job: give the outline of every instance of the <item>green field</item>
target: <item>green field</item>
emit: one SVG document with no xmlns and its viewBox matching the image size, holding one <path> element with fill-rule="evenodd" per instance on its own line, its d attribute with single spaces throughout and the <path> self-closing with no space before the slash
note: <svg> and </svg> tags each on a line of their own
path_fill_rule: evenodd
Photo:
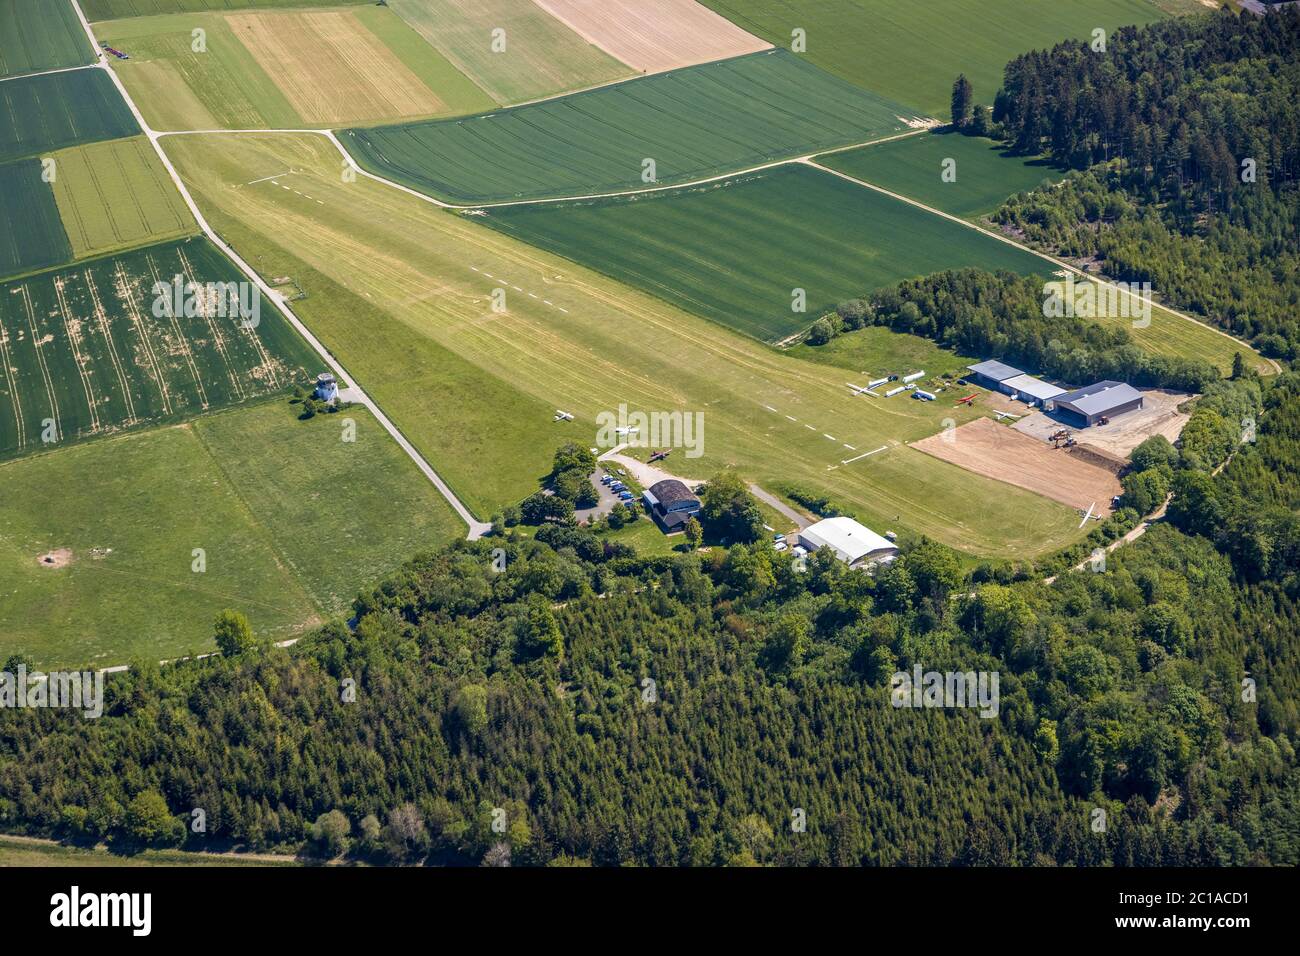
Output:
<svg viewBox="0 0 1300 956">
<path fill-rule="evenodd" d="M 772 51 L 656 75 L 559 99 L 464 119 L 345 131 L 341 138 L 359 162 L 372 171 L 443 198 L 466 203 L 644 189 L 643 160 L 653 159 L 657 184 L 680 183 L 887 135 L 906 129 L 902 108 L 847 84 L 784 51 Z"/>
<path fill-rule="evenodd" d="M 39 160 L 33 159 L 0 165 L 0 279 L 68 261 L 72 254 L 50 185 L 42 179 L 43 166 Z"/>
<path fill-rule="evenodd" d="M 896 332 L 880 326 L 869 326 L 855 332 L 843 334 L 820 346 L 812 346 L 801 343 L 790 348 L 788 353 L 799 359 L 840 368 L 858 375 L 877 377 L 892 374 L 906 374 L 916 371 L 925 371 L 929 377 L 939 377 L 948 374 L 965 375 L 967 366 L 981 360 L 977 357 L 964 356 L 940 347 L 932 340 L 909 334 Z"/>
<path fill-rule="evenodd" d="M 1064 176 L 1044 159 L 1013 156 L 993 140 L 950 133 L 937 133 L 888 142 L 834 154 L 819 160 L 822 164 L 904 195 L 954 215 L 973 219 L 992 212 L 1011 196 L 1019 192 L 1031 190 L 1047 180 L 1057 181 Z M 945 181 L 941 174 L 947 159 L 954 160 L 955 181 Z"/>
<path fill-rule="evenodd" d="M 789 48 L 795 28 L 806 30 L 808 60 L 862 87 L 934 117 L 949 119 L 951 87 L 956 76 L 964 72 L 973 84 L 976 102 L 991 106 L 1007 61 L 1032 49 L 1047 48 L 1066 38 L 1090 39 L 1094 28 L 1110 30 L 1123 25 L 1151 23 L 1163 15 L 1150 0 L 930 0 L 921 4 L 893 0 L 702 0 L 704 4 L 773 45 Z"/>
<path fill-rule="evenodd" d="M 842 301 L 908 278 L 963 265 L 1048 275 L 1050 264 L 1020 250 L 819 170 L 795 164 L 717 184 L 630 198 L 491 209 L 481 220 L 490 226 L 659 296 L 681 308 L 767 341 L 781 340 L 807 327 L 817 316 Z M 806 291 L 806 310 L 792 311 L 792 293 L 796 288 Z"/>
<path fill-rule="evenodd" d="M 94 21 L 172 13 L 190 13 L 202 11 L 226 11 L 262 8 L 298 8 L 318 6 L 341 6 L 368 3 L 373 0 L 82 0 L 83 11 L 89 20 Z"/>
<path fill-rule="evenodd" d="M 195 233 L 198 226 L 147 139 L 139 137 L 71 148 L 54 154 L 57 172 L 53 190 L 66 232 L 76 258 L 84 258 Z"/>
<path fill-rule="evenodd" d="M 498 104 L 517 103 L 634 76 L 632 69 L 593 45 L 530 0 L 389 0 L 388 6 Z M 492 49 L 493 30 L 504 29 L 505 49 L 497 53 Z"/>
<path fill-rule="evenodd" d="M 286 400 L 204 415 L 181 426 L 158 428 L 0 464 L 0 617 L 0 653 L 30 653 L 41 665 L 110 665 L 212 650 L 212 616 L 227 606 L 244 611 L 260 634 L 281 641 L 345 612 L 351 599 L 421 549 L 439 546 L 463 534 L 463 526 L 413 464 L 364 409 L 352 408 L 302 422 Z M 345 419 L 356 423 L 355 442 L 342 441 Z M 44 566 L 42 556 L 60 551 L 62 566 Z M 194 549 L 203 550 L 204 570 L 194 571 Z"/>
<path fill-rule="evenodd" d="M 286 866 L 299 865 L 293 858 L 285 857 L 283 862 L 269 859 L 265 856 L 247 857 L 240 854 L 207 854 L 174 850 L 147 850 L 127 855 L 112 852 L 102 847 L 91 848 L 57 844 L 42 840 L 33 840 L 0 834 L 0 867 L 97 867 L 216 866 Z"/>
<path fill-rule="evenodd" d="M 178 313 L 171 285 L 178 275 L 187 283 L 236 282 L 244 277 L 208 240 L 196 238 L 158 245 L 0 284 L 0 457 L 32 453 L 55 443 L 80 440 L 150 423 L 173 420 L 204 410 L 249 401 L 305 381 L 319 363 L 307 345 L 270 304 L 259 298 L 255 326 L 231 309 L 220 315 L 211 294 L 184 295 Z M 165 284 L 167 295 L 155 295 L 155 283 Z"/>
<path fill-rule="evenodd" d="M 596 443 L 596 416 L 626 403 L 631 409 L 702 411 L 708 435 L 699 459 L 674 453 L 670 467 L 685 478 L 706 478 L 728 464 L 773 491 L 793 482 L 818 489 L 853 508 L 869 526 L 930 535 L 969 553 L 1023 556 L 1048 552 L 1078 538 L 1078 517 L 1071 509 L 928 458 L 903 444 L 942 430 L 945 417 L 962 423 L 975 415 L 942 403 L 876 403 L 851 397 L 844 372 L 795 358 L 586 269 L 482 226 L 475 217 L 445 213 L 409 194 L 364 178 L 350 184 L 339 180 L 337 151 L 321 136 L 272 134 L 242 136 L 239 150 L 224 149 L 219 136 L 170 137 L 162 142 L 211 224 L 268 275 L 293 275 L 308 293 L 294 308 L 475 512 L 483 517 L 534 492 L 561 442 Z M 494 288 L 506 290 L 506 312 L 491 309 Z M 574 422 L 553 422 L 556 408 L 573 412 Z"/>
<path fill-rule="evenodd" d="M 302 120 L 279 89 L 219 13 L 143 17 L 95 24 L 95 36 L 130 55 L 130 61 L 115 61 L 113 67 L 150 126 L 156 129 L 299 127 Z M 206 31 L 206 53 L 194 52 L 191 31 L 197 27 Z"/>
<path fill-rule="evenodd" d="M 93 62 L 94 56 L 83 28 L 69 0 L 0 0 L 0 77 L 80 66 Z"/>
<path fill-rule="evenodd" d="M 21 158 L 68 146 L 133 135 L 140 132 L 139 126 L 109 77 L 102 69 L 87 69 L 8 80 L 0 84 L 0 162 Z"/>
</svg>

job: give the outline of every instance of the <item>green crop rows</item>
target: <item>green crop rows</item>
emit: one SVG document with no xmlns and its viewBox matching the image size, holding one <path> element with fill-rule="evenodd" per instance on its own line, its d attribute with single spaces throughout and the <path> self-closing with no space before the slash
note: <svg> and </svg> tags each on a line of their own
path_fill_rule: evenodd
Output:
<svg viewBox="0 0 1300 956">
<path fill-rule="evenodd" d="M 778 340 L 798 331 L 840 301 L 907 278 L 946 268 L 973 266 L 1032 274 L 1051 271 L 1043 260 L 914 207 L 804 165 L 786 167 L 717 184 L 631 198 L 492 209 L 482 222 L 652 293 L 680 307 L 761 339 Z M 794 311 L 796 289 L 806 294 L 806 310 Z"/>
<path fill-rule="evenodd" d="M 68 261 L 73 257 L 51 186 L 42 179 L 42 164 L 34 159 L 0 165 L 0 277 L 15 275 Z"/>
<path fill-rule="evenodd" d="M 0 84 L 0 162 L 33 155 L 68 146 L 132 135 L 139 132 L 138 125 L 105 70 L 85 69 L 10 80 Z"/>
<path fill-rule="evenodd" d="M 6 457 L 143 424 L 180 418 L 198 411 L 251 400 L 302 381 L 313 358 L 306 345 L 268 302 L 258 299 L 256 324 L 237 313 L 218 316 L 213 295 L 182 295 L 180 315 L 172 291 L 160 300 L 155 283 L 172 284 L 175 276 L 200 284 L 243 279 L 233 265 L 205 239 L 188 239 L 95 260 L 0 285 L 0 456 Z"/>
<path fill-rule="evenodd" d="M 647 185 L 681 183 L 882 136 L 906 129 L 904 108 L 839 80 L 785 51 L 771 51 L 631 81 L 549 101 L 467 118 L 345 131 L 344 142 L 369 170 L 452 201 L 471 203 L 644 189 Z"/>
</svg>

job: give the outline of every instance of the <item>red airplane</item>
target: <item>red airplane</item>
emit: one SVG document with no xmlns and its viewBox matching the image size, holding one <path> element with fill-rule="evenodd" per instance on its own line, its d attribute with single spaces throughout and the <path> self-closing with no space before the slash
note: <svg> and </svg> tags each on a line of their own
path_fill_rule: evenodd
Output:
<svg viewBox="0 0 1300 956">
<path fill-rule="evenodd" d="M 978 393 L 973 394 L 958 400 L 956 406 L 972 404 L 974 400 L 978 397 Z"/>
</svg>

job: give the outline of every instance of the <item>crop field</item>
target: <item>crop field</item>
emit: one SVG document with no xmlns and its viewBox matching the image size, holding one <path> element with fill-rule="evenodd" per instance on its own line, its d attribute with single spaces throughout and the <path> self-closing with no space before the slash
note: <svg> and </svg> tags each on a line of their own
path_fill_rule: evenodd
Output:
<svg viewBox="0 0 1300 956">
<path fill-rule="evenodd" d="M 11 276 L 65 262 L 71 258 L 71 251 L 50 186 L 42 179 L 43 166 L 38 160 L 32 159 L 0 165 L 0 278 Z"/>
<path fill-rule="evenodd" d="M 76 258 L 85 258 L 195 233 L 198 227 L 178 191 L 144 136 L 71 148 L 53 154 L 57 172 L 53 188 L 64 227 Z"/>
<path fill-rule="evenodd" d="M 185 283 L 233 282 L 242 278 L 233 265 L 205 239 L 189 239 L 95 260 L 0 285 L 0 456 L 8 457 L 148 423 L 176 419 L 203 410 L 249 401 L 304 381 L 316 363 L 308 347 L 272 306 L 259 298 L 247 300 L 258 312 L 247 320 L 223 302 L 226 314 L 218 315 L 218 297 L 209 289 L 183 293 L 173 288 L 175 276 Z M 155 283 L 163 283 L 166 294 L 156 295 Z"/>
<path fill-rule="evenodd" d="M 634 71 L 564 25 L 531 0 L 389 0 L 388 6 L 498 104 L 519 103 L 633 76 Z M 506 31 L 498 36 L 498 49 L 493 49 L 494 30 Z"/>
<path fill-rule="evenodd" d="M 960 217 L 974 219 L 995 211 L 1005 200 L 1019 192 L 1031 190 L 1048 180 L 1056 182 L 1065 176 L 1044 159 L 1013 156 L 993 140 L 950 133 L 936 133 L 883 143 L 838 153 L 819 159 L 820 163 Z M 944 181 L 945 160 L 952 160 L 955 179 Z"/>
<path fill-rule="evenodd" d="M 660 0 L 652 5 L 634 0 L 534 0 L 538 5 L 583 37 L 624 63 L 641 72 L 652 73 L 738 56 L 765 49 L 771 45 L 747 33 L 694 0 Z"/>
<path fill-rule="evenodd" d="M 86 69 L 8 80 L 0 84 L 0 162 L 21 158 L 68 146 L 133 135 L 140 132 L 138 125 L 110 78 L 102 69 Z"/>
<path fill-rule="evenodd" d="M 490 109 L 494 103 L 388 8 L 358 7 L 345 10 L 265 10 L 240 14 L 184 14 L 135 18 L 96 24 L 96 34 L 132 58 L 113 65 L 152 127 L 168 130 L 323 126 L 340 123 L 394 121 L 415 116 L 454 115 Z M 191 31 L 198 26 L 206 32 L 206 52 L 193 51 Z"/>
<path fill-rule="evenodd" d="M 908 128 L 901 107 L 862 91 L 782 50 L 652 76 L 545 102 L 464 119 L 345 131 L 344 140 L 355 157 L 373 172 L 452 201 L 467 203 L 579 195 L 690 181 L 795 156 L 881 137 Z"/>
<path fill-rule="evenodd" d="M 299 635 L 327 618 L 344 614 L 351 598 L 422 548 L 439 546 L 464 532 L 446 505 L 406 456 L 362 408 L 300 422 L 288 402 L 276 401 L 205 415 L 183 425 L 146 430 L 0 464 L 0 619 L 7 653 L 26 652 L 44 666 L 104 666 L 213 650 L 211 622 L 224 607 L 244 611 L 258 633 L 278 641 Z M 344 418 L 356 422 L 355 442 L 341 441 Z"/>
<path fill-rule="evenodd" d="M 349 11 L 261 11 L 227 16 L 228 25 L 272 79 L 305 124 L 312 126 L 427 116 L 447 112 L 447 106 L 371 32 Z"/>
<path fill-rule="evenodd" d="M 905 279 L 942 269 L 969 266 L 1048 275 L 1051 264 L 1018 249 L 827 173 L 796 164 L 715 184 L 631 198 L 490 209 L 483 223 L 661 297 L 679 307 L 763 340 L 778 341 L 806 328 L 819 315 L 844 300 Z M 794 290 L 804 290 L 805 309 L 794 311 Z"/>
<path fill-rule="evenodd" d="M 1070 0 L 1061 3 L 1038 0 L 931 0 L 925 3 L 901 3 L 896 0 L 701 0 L 706 5 L 752 33 L 782 47 L 789 47 L 794 29 L 806 30 L 806 56 L 814 63 L 847 80 L 934 117 L 948 118 L 951 88 L 956 75 L 964 72 L 973 85 L 976 102 L 991 106 L 1007 61 L 1031 49 L 1048 48 L 1065 38 L 1087 39 L 1097 27 L 1109 30 L 1125 25 L 1150 23 L 1164 16 L 1150 0 Z"/>
<path fill-rule="evenodd" d="M 946 401 L 931 403 L 854 398 L 844 383 L 857 377 L 784 354 L 587 269 L 483 227 L 476 217 L 442 212 L 420 199 L 370 180 L 340 182 L 337 151 L 319 135 L 242 136 L 239 151 L 216 149 L 219 137 L 172 137 L 163 142 L 213 226 L 270 274 L 296 275 L 308 293 L 294 308 L 477 514 L 483 517 L 535 491 L 556 446 L 567 440 L 594 445 L 596 415 L 619 408 L 704 413 L 706 437 L 700 458 L 673 453 L 674 472 L 703 477 L 730 463 L 764 486 L 795 483 L 824 491 L 873 526 L 912 529 L 976 554 L 1038 554 L 1077 539 L 1078 517 L 1066 506 L 974 476 L 906 447 L 905 443 L 936 433 L 946 417 L 962 423 L 975 415 Z M 573 422 L 553 422 L 556 408 L 574 413 Z M 505 296 L 506 312 L 493 311 L 494 290 Z M 292 176 L 272 180 L 242 186 L 292 168 Z"/>
<path fill-rule="evenodd" d="M 89 21 L 95 21 L 162 14 L 241 10 L 252 8 L 339 6 L 369 3 L 373 0 L 82 0 L 81 5 Z"/>
<path fill-rule="evenodd" d="M 0 0 L 0 77 L 80 66 L 93 62 L 93 50 L 69 0 Z"/>
</svg>

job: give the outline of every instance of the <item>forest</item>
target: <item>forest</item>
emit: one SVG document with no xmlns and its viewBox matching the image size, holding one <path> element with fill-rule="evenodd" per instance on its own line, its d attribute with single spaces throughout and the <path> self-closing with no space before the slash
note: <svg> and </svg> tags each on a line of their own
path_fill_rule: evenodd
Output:
<svg viewBox="0 0 1300 956">
<path fill-rule="evenodd" d="M 1300 299 L 1300 63 L 1300 7 L 1291 6 L 1262 17 L 1221 12 L 1115 31 L 1100 51 L 1092 43 L 1068 42 L 1009 62 L 992 114 L 992 131 L 1024 154 L 1044 154 L 1075 170 L 1061 188 L 1041 189 L 1012 198 L 993 218 L 1031 242 L 1126 281 L 1149 282 L 1170 304 L 1200 313 L 1274 357 L 1294 358 L 1300 345 L 1294 320 Z"/>
<path fill-rule="evenodd" d="M 1300 534 L 1300 376 L 1289 372 L 1271 385 L 1251 380 L 1241 390 L 1260 397 L 1259 423 L 1219 473 L 1147 448 L 1148 467 L 1172 467 L 1179 492 L 1169 520 L 1111 556 L 1104 570 L 1065 574 L 1054 583 L 974 581 L 949 549 L 923 540 L 875 576 L 850 570 L 821 552 L 800 572 L 764 542 L 654 558 L 584 544 L 585 529 L 569 528 L 549 545 L 511 533 L 421 556 L 356 602 L 354 627 L 333 623 L 290 650 L 226 640 L 223 656 L 162 668 L 142 662 L 110 679 L 106 715 L 95 721 L 53 710 L 0 713 L 0 826 L 129 849 L 148 844 L 275 849 L 313 857 L 476 865 L 1029 864 L 1216 865 L 1300 862 L 1300 778 L 1294 747 L 1300 689 Z M 962 709 L 899 709 L 890 705 L 890 674 L 914 667 L 1000 674 L 1000 709 L 993 720 Z M 195 808 L 204 811 L 204 832 L 189 827 Z M 500 572 L 492 548 L 507 552 Z"/>
</svg>

